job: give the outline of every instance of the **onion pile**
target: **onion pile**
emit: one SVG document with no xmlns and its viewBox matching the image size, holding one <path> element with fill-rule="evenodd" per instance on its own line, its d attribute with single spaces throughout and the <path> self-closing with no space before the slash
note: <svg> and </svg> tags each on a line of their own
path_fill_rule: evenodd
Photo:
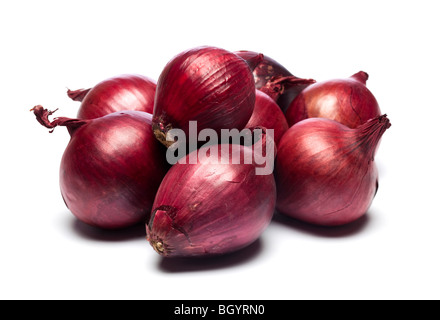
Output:
<svg viewBox="0 0 440 320">
<path fill-rule="evenodd" d="M 76 119 L 62 117 L 49 119 L 54 112 L 37 105 L 32 110 L 38 122 L 52 131 L 59 126 L 66 127 L 71 137 L 62 157 L 60 168 L 61 194 L 67 207 L 80 221 L 99 228 L 119 229 L 143 223 L 147 240 L 155 251 L 165 257 L 186 257 L 222 255 L 240 250 L 258 240 L 270 223 L 275 212 L 312 224 L 333 227 L 351 223 L 366 214 L 378 190 L 378 169 L 374 160 L 382 136 L 391 125 L 387 115 L 382 114 L 374 95 L 366 87 L 368 74 L 361 71 L 349 78 L 324 81 L 298 78 L 273 59 L 252 51 L 229 51 L 218 47 L 204 46 L 189 49 L 178 54 L 165 65 L 157 82 L 146 76 L 125 74 L 106 79 L 89 89 L 69 90 L 68 97 L 81 103 Z"/>
</svg>

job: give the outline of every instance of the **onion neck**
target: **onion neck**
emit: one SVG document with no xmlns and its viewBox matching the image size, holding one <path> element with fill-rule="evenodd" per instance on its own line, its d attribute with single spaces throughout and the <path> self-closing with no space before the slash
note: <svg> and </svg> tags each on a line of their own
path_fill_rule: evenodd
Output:
<svg viewBox="0 0 440 320">
<path fill-rule="evenodd" d="M 75 101 L 77 101 L 82 102 L 85 97 L 91 89 L 84 89 L 72 90 L 68 89 L 67 94 L 69 98 Z"/>
<path fill-rule="evenodd" d="M 63 117 L 56 118 L 52 121 L 49 120 L 49 116 L 50 116 L 59 109 L 52 111 L 43 108 L 40 104 L 31 109 L 34 113 L 38 122 L 45 127 L 53 130 L 49 130 L 51 134 L 57 126 L 63 126 L 67 127 L 70 135 L 72 136 L 77 129 L 88 122 L 88 120 L 75 119 L 71 118 Z"/>
<path fill-rule="evenodd" d="M 314 79 L 306 79 L 300 78 L 293 76 L 287 76 L 283 77 L 275 77 L 268 81 L 265 86 L 259 89 L 261 91 L 265 93 L 271 97 L 275 101 L 287 90 L 292 89 L 296 87 L 312 84 L 316 82 Z"/>
<path fill-rule="evenodd" d="M 253 71 L 254 71 L 260 63 L 262 63 L 264 59 L 264 55 L 261 53 L 257 53 L 259 54 L 254 54 L 256 55 L 245 60 L 249 66 L 252 72 Z"/>
<path fill-rule="evenodd" d="M 367 73 L 363 71 L 359 71 L 359 72 L 355 74 L 350 77 L 351 78 L 362 83 L 362 84 L 366 85 L 366 83 L 369 77 L 368 73 Z"/>
<path fill-rule="evenodd" d="M 358 139 L 359 145 L 364 147 L 364 150 L 368 153 L 370 161 L 374 160 L 375 153 L 380 140 L 386 130 L 390 128 L 391 124 L 386 114 L 379 116 L 374 118 L 361 125 L 355 129 Z"/>
</svg>

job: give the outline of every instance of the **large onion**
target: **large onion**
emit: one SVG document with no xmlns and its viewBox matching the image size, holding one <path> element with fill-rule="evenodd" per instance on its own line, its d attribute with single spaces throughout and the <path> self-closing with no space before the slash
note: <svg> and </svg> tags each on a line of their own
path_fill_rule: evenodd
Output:
<svg viewBox="0 0 440 320">
<path fill-rule="evenodd" d="M 241 164 L 234 164 L 233 159 L 253 158 L 252 148 L 238 145 L 224 145 L 229 152 L 222 151 L 220 146 L 203 147 L 188 155 L 183 163 L 176 163 L 166 175 L 156 195 L 150 220 L 146 227 L 149 242 L 158 253 L 166 257 L 183 256 L 194 256 L 217 255 L 235 251 L 249 245 L 259 237 L 268 225 L 274 213 L 276 196 L 276 189 L 273 174 L 261 175 L 256 174 L 256 163 Z M 196 154 L 198 162 L 191 164 L 190 159 Z M 212 152 L 214 147 L 220 158 L 215 158 Z"/>
<path fill-rule="evenodd" d="M 153 123 L 154 132 L 158 140 L 168 147 L 175 142 L 167 140 L 167 133 L 172 129 L 181 129 L 188 136 L 190 121 L 197 121 L 197 133 L 204 129 L 212 129 L 220 133 L 220 129 L 243 129 L 250 118 L 254 109 L 255 99 L 255 86 L 249 65 L 237 55 L 226 50 L 214 47 L 197 47 L 181 53 L 176 56 L 166 65 L 158 80 L 155 101 Z"/>
<path fill-rule="evenodd" d="M 378 172 L 374 159 L 378 144 L 384 132 L 390 127 L 390 122 L 384 114 L 369 121 L 355 129 L 351 129 L 336 121 L 323 118 L 313 118 L 304 120 L 291 127 L 282 138 L 278 149 L 275 172 L 278 196 L 277 201 L 277 209 L 284 214 L 300 220 L 319 225 L 334 226 L 350 223 L 364 215 L 370 206 L 378 188 Z"/>
<path fill-rule="evenodd" d="M 60 168 L 60 185 L 63 198 L 67 206 L 78 219 L 90 225 L 108 229 L 114 229 L 126 227 L 145 221 L 149 216 L 155 195 L 161 181 L 168 169 L 163 148 L 154 137 L 151 127 L 152 115 L 139 111 L 127 111 L 115 113 L 91 120 L 63 118 L 56 118 L 52 122 L 47 118 L 53 113 L 37 105 L 33 110 L 39 122 L 46 127 L 52 129 L 58 126 L 65 126 L 69 131 L 71 138 L 63 155 Z"/>
</svg>

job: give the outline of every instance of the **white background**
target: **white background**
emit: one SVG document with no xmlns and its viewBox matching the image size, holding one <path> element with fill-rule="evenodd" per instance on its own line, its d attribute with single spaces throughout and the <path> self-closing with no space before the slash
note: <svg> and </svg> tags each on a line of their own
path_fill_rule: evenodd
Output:
<svg viewBox="0 0 440 320">
<path fill-rule="evenodd" d="M 440 106 L 438 8 L 436 1 L 224 1 L 216 3 L 208 1 L 77 1 L 73 2 L 61 1 L 1 1 L 0 8 L 1 173 L 0 228 L 0 298 L 6 299 L 440 299 L 440 230 L 438 148 Z M 177 53 L 198 45 L 213 45 L 233 51 L 242 49 L 262 52 L 284 64 L 294 75 L 321 80 L 349 76 L 361 70 L 369 72 L 368 86 L 393 124 L 385 134 L 377 156 L 380 173 L 380 188 L 371 208 L 365 218 L 349 226 L 331 229 L 314 227 L 289 220 L 277 219 L 272 222 L 259 241 L 244 251 L 222 258 L 192 261 L 163 259 L 146 243 L 143 227 L 116 232 L 100 231 L 78 222 L 66 208 L 59 193 L 58 172 L 60 159 L 69 139 L 68 131 L 60 127 L 51 134 L 38 124 L 29 109 L 38 103 L 50 109 L 60 108 L 56 115 L 74 117 L 79 104 L 66 98 L 66 90 L 89 87 L 106 78 L 123 73 L 140 73 L 157 79 L 164 65 Z"/>
</svg>

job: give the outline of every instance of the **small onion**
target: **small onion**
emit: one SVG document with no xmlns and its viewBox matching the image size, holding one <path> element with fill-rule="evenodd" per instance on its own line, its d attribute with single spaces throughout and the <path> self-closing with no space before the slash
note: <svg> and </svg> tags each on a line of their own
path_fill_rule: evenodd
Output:
<svg viewBox="0 0 440 320">
<path fill-rule="evenodd" d="M 181 53 L 176 56 L 167 64 L 158 79 L 153 118 L 153 129 L 158 140 L 168 147 L 174 142 L 167 140 L 167 134 L 169 130 L 178 128 L 188 135 L 189 121 L 197 121 L 197 130 L 212 129 L 220 133 L 221 129 L 234 129 L 242 130 L 252 115 L 255 102 L 255 86 L 249 65 L 242 59 L 233 53 L 216 47 L 197 47 Z"/>
<path fill-rule="evenodd" d="M 368 79 L 368 73 L 361 71 L 348 78 L 344 79 L 335 79 L 319 82 L 309 86 L 298 95 L 288 108 L 285 114 L 288 122 L 290 126 L 304 119 L 315 117 L 322 117 L 337 121 L 351 128 L 355 128 L 358 126 L 375 117 L 380 116 L 381 112 L 377 100 L 371 92 L 366 86 L 366 82 Z"/>
<path fill-rule="evenodd" d="M 153 113 L 156 85 L 155 81 L 145 76 L 133 74 L 125 74 L 110 78 L 100 82 L 91 89 L 68 90 L 67 94 L 72 100 L 82 102 L 77 116 L 80 119 L 91 119 L 101 117 L 115 112 L 128 110 L 143 111 L 151 114 Z"/>
<path fill-rule="evenodd" d="M 277 204 L 278 211 L 288 216 L 317 225 L 334 226 L 346 224 L 354 221 L 364 215 L 370 206 L 378 188 L 378 172 L 374 159 L 375 153 L 379 142 L 383 134 L 391 125 L 387 117 L 383 115 L 369 121 L 355 129 L 351 129 L 336 121 L 323 118 L 313 118 L 304 120 L 289 128 L 281 140 L 277 154 L 275 172 L 278 193 Z"/>
<path fill-rule="evenodd" d="M 53 130 L 56 126 L 65 126 L 71 135 L 71 139 L 65 150 L 61 161 L 60 172 L 60 184 L 62 196 L 67 206 L 78 219 L 90 225 L 107 229 L 117 229 L 127 227 L 145 221 L 149 217 L 156 192 L 168 169 L 164 153 L 164 148 L 154 137 L 151 127 L 152 115 L 139 111 L 127 111 L 115 113 L 91 120 L 63 118 L 56 118 L 51 122 L 48 118 L 53 112 L 47 110 L 40 106 L 36 106 L 32 110 L 42 125 Z"/>
<path fill-rule="evenodd" d="M 202 161 L 200 157 L 209 153 L 208 147 L 205 146 L 187 155 L 184 164 L 180 163 L 175 164 L 166 175 L 156 195 L 150 220 L 146 227 L 147 233 L 147 238 L 152 246 L 159 254 L 169 257 L 218 255 L 236 251 L 249 245 L 258 239 L 270 222 L 274 213 L 276 197 L 276 189 L 273 174 L 256 175 L 256 163 L 247 164 L 243 163 L 233 164 L 231 159 L 235 156 L 241 159 L 254 155 L 251 147 L 236 145 L 225 145 L 229 150 L 228 156 L 222 153 L 220 145 L 215 147 L 221 160 L 215 161 L 208 160 Z M 192 165 L 189 161 L 197 153 L 198 161 Z"/>
</svg>

